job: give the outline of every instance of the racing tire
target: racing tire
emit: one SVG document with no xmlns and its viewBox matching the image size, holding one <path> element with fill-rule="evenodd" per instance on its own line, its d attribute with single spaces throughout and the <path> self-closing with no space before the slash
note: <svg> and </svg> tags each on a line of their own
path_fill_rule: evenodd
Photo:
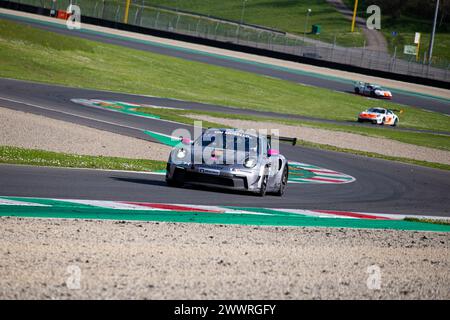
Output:
<svg viewBox="0 0 450 320">
<path fill-rule="evenodd" d="M 166 177 L 166 184 L 171 187 L 182 187 L 184 184 L 183 178 L 178 175 L 177 176 L 174 172 L 172 180 Z"/>
<path fill-rule="evenodd" d="M 391 126 L 396 127 L 398 124 L 398 119 L 395 119 L 394 124 Z"/>
<path fill-rule="evenodd" d="M 354 91 L 357 95 L 358 94 L 360 93 L 360 89 L 359 88 L 355 88 Z"/>
<path fill-rule="evenodd" d="M 284 195 L 288 181 L 288 165 L 286 164 L 284 169 L 283 172 L 280 185 L 280 189 L 275 193 L 276 196 L 280 196 L 280 197 Z"/>
<path fill-rule="evenodd" d="M 372 123 L 373 124 L 377 124 L 377 120 L 373 120 Z"/>
<path fill-rule="evenodd" d="M 260 190 L 255 194 L 260 197 L 264 197 L 266 194 L 267 188 L 268 176 L 266 175 L 264 175 Z"/>
<path fill-rule="evenodd" d="M 380 123 L 377 124 L 381 125 L 384 125 L 385 123 L 385 119 L 384 117 Z"/>
<path fill-rule="evenodd" d="M 361 118 L 360 120 L 359 117 L 357 121 L 360 123 L 362 123 L 363 122 Z"/>
<path fill-rule="evenodd" d="M 171 179 L 166 179 L 166 184 L 171 187 L 182 187 L 184 184 L 184 182 Z"/>
</svg>

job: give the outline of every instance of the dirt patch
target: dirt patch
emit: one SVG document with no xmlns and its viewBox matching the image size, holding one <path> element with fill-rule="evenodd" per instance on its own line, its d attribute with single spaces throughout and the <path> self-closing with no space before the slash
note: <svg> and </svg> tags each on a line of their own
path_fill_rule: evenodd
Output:
<svg viewBox="0 0 450 320">
<path fill-rule="evenodd" d="M 126 158 L 159 160 L 166 161 L 170 152 L 171 148 L 163 145 L 121 135 L 49 118 L 24 112 L 11 110 L 6 108 L 0 108 L 0 145 L 26 148 L 85 155 L 122 157 Z"/>
<path fill-rule="evenodd" d="M 450 276 L 449 235 L 441 233 L 377 230 L 265 227 L 139 222 L 0 218 L 0 299 L 85 299 L 337 299 L 449 299 Z M 77 267 L 81 275 L 79 289 L 68 289 L 67 282 L 71 274 Z M 371 273 L 380 275 L 377 281 L 369 281 Z"/>
</svg>

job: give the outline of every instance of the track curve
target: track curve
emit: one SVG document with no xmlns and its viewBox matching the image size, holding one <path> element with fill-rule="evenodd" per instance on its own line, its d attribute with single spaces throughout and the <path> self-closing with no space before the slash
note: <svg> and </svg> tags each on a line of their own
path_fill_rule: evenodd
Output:
<svg viewBox="0 0 450 320">
<path fill-rule="evenodd" d="M 179 189 L 166 187 L 162 177 L 136 173 L 53 168 L 43 168 L 22 166 L 0 165 L 0 195 L 115 200 L 146 201 L 174 203 L 221 205 L 225 204 L 281 208 L 320 209 L 388 213 L 450 216 L 450 200 L 446 192 L 450 189 L 450 172 L 341 153 L 281 144 L 281 152 L 290 160 L 303 162 L 338 171 L 355 177 L 356 181 L 348 184 L 330 185 L 290 184 L 286 195 L 282 198 L 271 196 L 256 201 L 255 197 L 240 193 L 194 188 Z M 2 79 L 0 83 L 0 106 L 71 122 L 142 139 L 151 140 L 151 138 L 141 132 L 142 129 L 171 134 L 173 130 L 182 127 L 192 131 L 192 127 L 171 122 L 145 118 L 83 106 L 69 101 L 74 98 L 101 99 L 153 104 L 152 97 L 126 95 L 117 93 L 62 87 Z M 161 99 L 158 104 L 172 106 L 174 101 Z M 176 101 L 178 107 L 183 107 L 192 103 L 180 101 Z"/>
<path fill-rule="evenodd" d="M 93 30 L 70 30 L 63 26 L 56 24 L 45 23 L 35 20 L 20 18 L 10 15 L 1 14 L 0 17 L 18 22 L 23 23 L 45 30 L 57 33 L 105 43 L 112 44 L 149 52 L 180 58 L 187 60 L 205 63 L 239 70 L 299 83 L 333 90 L 348 93 L 352 93 L 352 81 L 343 79 L 328 77 L 311 73 L 296 72 L 285 68 L 279 68 L 268 65 L 256 63 L 242 59 L 234 59 L 224 56 L 203 53 L 199 51 L 191 50 L 168 45 L 162 45 L 148 41 L 139 41 L 115 35 L 92 31 Z M 448 99 L 429 96 L 401 90 L 391 89 L 394 93 L 393 102 L 405 105 L 414 106 L 432 111 L 450 114 L 450 102 Z"/>
</svg>

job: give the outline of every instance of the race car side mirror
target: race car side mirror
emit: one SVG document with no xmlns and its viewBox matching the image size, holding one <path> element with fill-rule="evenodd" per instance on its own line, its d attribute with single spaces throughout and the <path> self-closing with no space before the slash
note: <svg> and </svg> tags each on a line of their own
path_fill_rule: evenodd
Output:
<svg viewBox="0 0 450 320">
<path fill-rule="evenodd" d="M 279 151 L 275 149 L 269 149 L 268 152 L 268 156 L 274 156 L 279 155 Z"/>
<path fill-rule="evenodd" d="M 181 137 L 181 140 L 182 144 L 187 145 L 191 145 L 192 143 L 192 141 L 188 138 Z"/>
</svg>

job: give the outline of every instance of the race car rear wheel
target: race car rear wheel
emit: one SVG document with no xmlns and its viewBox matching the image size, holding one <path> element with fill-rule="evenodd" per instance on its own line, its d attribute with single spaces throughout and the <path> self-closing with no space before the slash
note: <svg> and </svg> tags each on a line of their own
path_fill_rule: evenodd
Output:
<svg viewBox="0 0 450 320">
<path fill-rule="evenodd" d="M 287 163 L 285 167 L 286 168 L 284 168 L 280 184 L 280 188 L 275 194 L 278 196 L 283 196 L 284 193 L 288 182 L 288 168 Z"/>
<path fill-rule="evenodd" d="M 355 88 L 354 91 L 357 95 L 358 94 L 360 93 L 360 89 L 359 88 Z"/>
<path fill-rule="evenodd" d="M 395 119 L 394 124 L 392 126 L 396 127 L 398 124 L 398 119 Z"/>
</svg>

